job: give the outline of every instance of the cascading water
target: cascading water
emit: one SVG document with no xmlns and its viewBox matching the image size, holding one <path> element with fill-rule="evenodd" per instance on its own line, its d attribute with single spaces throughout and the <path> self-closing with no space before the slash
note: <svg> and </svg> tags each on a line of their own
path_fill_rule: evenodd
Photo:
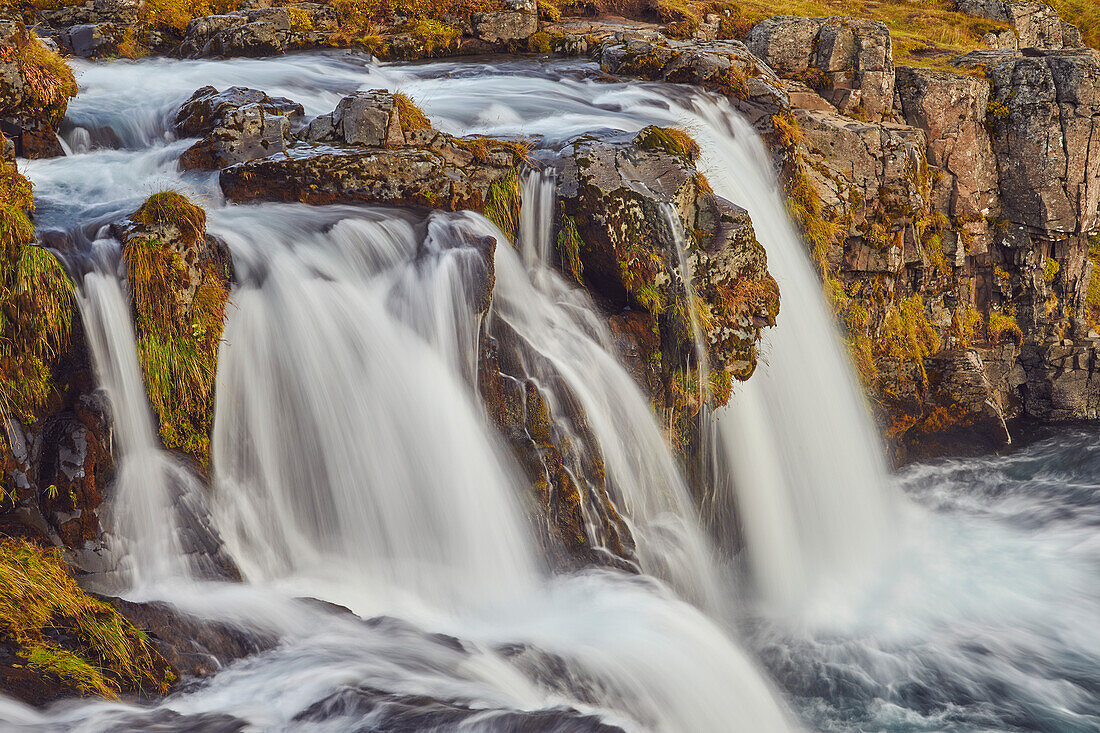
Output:
<svg viewBox="0 0 1100 733">
<path fill-rule="evenodd" d="M 99 383 L 110 403 L 117 469 L 107 510 L 108 548 L 115 577 L 105 580 L 106 587 L 144 589 L 151 584 L 184 582 L 195 572 L 210 569 L 192 566 L 200 549 L 217 550 L 210 541 L 200 483 L 188 469 L 159 445 L 137 356 L 129 301 L 115 272 L 118 262 L 118 243 L 109 239 L 93 243 L 94 270 L 85 275 L 75 293 Z"/>
<path fill-rule="evenodd" d="M 770 684 L 732 640 L 741 635 L 789 694 L 805 723 L 818 730 L 1096 730 L 1100 725 L 1095 525 L 1096 466 L 1072 463 L 1050 446 L 1014 461 L 919 467 L 904 476 L 904 487 L 937 512 L 899 541 L 894 582 L 872 582 L 847 620 L 824 630 L 787 623 L 790 607 L 886 554 L 896 511 L 880 454 L 809 265 L 779 201 L 763 149 L 752 130 L 725 106 L 669 86 L 596 82 L 585 64 L 438 64 L 377 68 L 354 54 L 306 54 L 263 60 L 78 64 L 83 88 L 70 110 L 70 157 L 25 164 L 37 187 L 40 226 L 95 228 L 134 209 L 143 196 L 166 185 L 186 189 L 216 209 L 221 199 L 209 175 L 180 174 L 174 160 L 187 144 L 166 133 L 172 109 L 201 84 L 245 84 L 294 98 L 318 114 L 354 88 L 402 87 L 447 131 L 541 135 L 547 147 L 578 133 L 658 124 L 687 126 L 699 140 L 714 190 L 748 209 L 782 291 L 781 323 L 768 338 L 760 370 L 719 415 L 761 608 L 742 596 L 737 632 L 711 619 L 733 615 L 677 468 L 648 407 L 616 358 L 613 343 L 584 291 L 569 287 L 550 267 L 551 180 L 528 179 L 518 253 L 481 217 L 437 214 L 424 222 L 388 211 L 267 205 L 212 210 L 211 228 L 230 242 L 240 275 L 219 365 L 215 442 L 215 518 L 248 584 L 157 585 L 156 594 L 195 614 L 253 625 L 279 638 L 280 644 L 148 709 L 125 703 L 90 702 L 38 712 L 0 698 L 0 722 L 26 731 L 227 729 L 346 731 L 364 725 L 419 727 L 413 714 L 429 700 L 445 729 L 508 730 L 537 723 L 543 730 L 772 731 L 790 726 Z M 488 430 L 474 394 L 479 238 L 496 236 L 496 284 L 487 325 L 506 324 L 584 406 L 607 469 L 609 491 L 637 537 L 639 565 L 659 580 L 603 570 L 548 578 L 515 499 L 524 486 L 511 459 Z M 149 422 L 120 281 L 109 271 L 86 276 L 82 304 L 86 328 L 100 332 L 95 361 L 116 412 L 124 402 Z M 368 613 L 399 615 L 365 622 L 292 598 L 305 591 Z M 109 370 L 129 371 L 125 401 Z M 99 148 L 107 130 L 123 143 L 120 151 Z M 169 512 L 164 503 L 152 523 L 163 533 Z M 1035 496 L 1064 509 L 1037 513 Z"/>
</svg>

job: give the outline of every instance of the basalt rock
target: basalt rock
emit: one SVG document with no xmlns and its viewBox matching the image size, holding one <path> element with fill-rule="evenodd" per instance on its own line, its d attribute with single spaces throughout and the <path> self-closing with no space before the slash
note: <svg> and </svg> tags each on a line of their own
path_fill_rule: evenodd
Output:
<svg viewBox="0 0 1100 733">
<path fill-rule="evenodd" d="M 909 458 L 975 455 L 992 452 L 1011 442 L 1003 413 L 993 396 L 993 388 L 985 372 L 981 358 L 975 350 L 958 349 L 941 351 L 926 362 L 930 389 L 922 406 L 923 412 L 919 420 L 904 434 Z"/>
<path fill-rule="evenodd" d="M 336 15 L 331 6 L 314 3 L 300 3 L 285 7 L 268 7 L 197 18 L 188 23 L 179 51 L 183 57 L 217 56 L 233 57 L 271 55 L 299 49 L 325 45 L 328 35 L 337 28 Z"/>
<path fill-rule="evenodd" d="M 30 158 L 41 158 L 59 155 L 63 152 L 55 132 L 63 119 L 69 98 L 76 94 L 76 83 L 71 71 L 56 53 L 45 46 L 41 40 L 20 22 L 0 17 L 0 131 L 14 142 L 15 154 Z"/>
<path fill-rule="evenodd" d="M 773 132 L 772 116 L 790 107 L 782 80 L 769 68 L 750 52 L 744 43 L 737 41 L 690 42 L 670 41 L 662 36 L 652 38 L 637 38 L 624 41 L 612 40 L 601 47 L 599 57 L 602 69 L 612 74 L 695 85 L 723 94 L 762 132 Z"/>
<path fill-rule="evenodd" d="M 133 624 L 147 634 L 156 650 L 165 658 L 180 675 L 180 683 L 212 676 L 234 661 L 272 649 L 277 645 L 278 639 L 272 635 L 232 624 L 207 620 L 184 613 L 164 602 L 134 602 L 115 597 L 103 596 L 103 600 L 118 610 Z"/>
<path fill-rule="evenodd" d="M 563 149 L 558 188 L 560 205 L 558 246 L 565 270 L 584 284 L 609 311 L 613 329 L 624 344 L 632 366 L 675 431 L 674 441 L 690 457 L 698 447 L 695 419 L 701 393 L 712 407 L 727 403 L 733 380 L 749 379 L 757 363 L 756 344 L 763 328 L 774 324 L 779 304 L 778 288 L 766 269 L 766 254 L 756 239 L 746 212 L 714 194 L 694 166 L 694 143 L 683 133 L 650 127 L 633 136 L 581 136 Z M 696 350 L 696 333 L 705 351 L 708 370 L 703 374 Z"/>
<path fill-rule="evenodd" d="M 959 11 L 967 14 L 1008 23 L 1014 28 L 1013 38 L 1002 48 L 1038 48 L 1047 49 L 1078 48 L 1083 46 L 1079 29 L 1061 20 L 1057 12 L 1045 3 L 1032 0 L 956 0 L 956 6 Z"/>
<path fill-rule="evenodd" d="M 483 211 L 496 200 L 516 197 L 516 168 L 522 161 L 522 150 L 514 145 L 480 138 L 463 140 L 432 129 L 395 104 L 393 95 L 382 92 L 356 94 L 342 101 L 334 113 L 314 120 L 304 134 L 305 140 L 282 153 L 231 166 L 222 171 L 220 181 L 224 194 L 233 201 L 262 200 L 299 201 L 314 204 L 341 202 L 367 202 L 395 205 L 418 205 L 451 210 L 469 209 Z"/>
<path fill-rule="evenodd" d="M 893 118 L 894 71 L 891 36 L 883 23 L 842 17 L 808 18 L 793 16 L 777 16 L 757 24 L 748 35 L 746 45 L 759 58 L 781 76 L 799 79 L 817 90 L 844 114 L 857 114 L 873 121 Z"/>
<path fill-rule="evenodd" d="M 284 151 L 292 139 L 291 124 L 301 118 L 303 110 L 300 105 L 284 98 L 272 98 L 260 91 L 239 87 L 233 87 L 221 93 L 213 87 L 202 87 L 180 109 L 177 115 L 176 130 L 182 136 L 203 136 L 201 140 L 181 155 L 180 164 L 185 168 L 215 169 Z"/>
</svg>

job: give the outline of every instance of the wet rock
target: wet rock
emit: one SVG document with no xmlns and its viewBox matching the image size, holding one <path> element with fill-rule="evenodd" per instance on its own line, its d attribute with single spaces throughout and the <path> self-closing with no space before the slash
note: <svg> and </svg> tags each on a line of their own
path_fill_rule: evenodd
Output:
<svg viewBox="0 0 1100 733">
<path fill-rule="evenodd" d="M 894 69 L 891 38 L 887 27 L 879 22 L 859 20 L 844 17 L 808 18 L 793 16 L 776 16 L 755 25 L 746 40 L 746 46 L 780 76 L 800 79 L 816 90 L 844 114 L 856 114 L 874 121 L 891 118 L 894 99 Z"/>
<path fill-rule="evenodd" d="M 789 102 L 781 80 L 740 41 L 697 42 L 693 41 L 670 41 L 662 37 L 607 42 L 600 49 L 601 68 L 609 73 L 646 79 L 697 85 L 724 95 L 761 131 L 770 133 L 772 116 L 788 108 Z"/>
<path fill-rule="evenodd" d="M 268 115 L 285 117 L 292 121 L 298 121 L 302 116 L 304 111 L 302 105 L 282 97 L 271 97 L 261 91 L 244 87 L 232 87 L 220 92 L 214 86 L 206 86 L 197 90 L 178 110 L 175 119 L 175 130 L 180 137 L 202 137 L 211 133 L 220 126 L 226 115 L 235 110 L 251 105 L 257 105 Z"/>
<path fill-rule="evenodd" d="M 399 147 L 405 144 L 400 113 L 393 94 L 382 90 L 372 90 L 353 94 L 342 99 L 331 114 L 323 115 L 311 121 L 305 137 L 311 142 L 330 141 L 354 146 L 377 147 Z"/>
<path fill-rule="evenodd" d="M 516 458 L 533 489 L 526 503 L 533 528 L 551 565 L 563 571 L 594 565 L 614 567 L 627 572 L 638 572 L 633 536 L 609 497 L 603 460 L 599 445 L 590 432 L 584 410 L 552 366 L 506 324 L 494 319 L 488 330 L 480 335 L 478 353 L 478 387 L 490 418 Z"/>
<path fill-rule="evenodd" d="M 286 115 L 269 113 L 263 104 L 253 103 L 227 110 L 217 118 L 215 127 L 201 140 L 186 151 L 180 157 L 180 165 L 186 169 L 216 169 L 285 151 L 291 137 L 290 122 Z"/>
<path fill-rule="evenodd" d="M 274 648 L 279 641 L 276 637 L 237 625 L 204 619 L 186 614 L 163 602 L 133 602 L 114 597 L 101 598 L 114 607 L 136 626 L 147 633 L 157 651 L 181 674 L 182 682 L 210 677 L 232 662 Z"/>
<path fill-rule="evenodd" d="M 567 708 L 559 708 L 530 711 L 472 708 L 459 701 L 450 701 L 424 696 L 398 694 L 366 686 L 346 688 L 316 703 L 294 719 L 298 722 L 316 722 L 348 719 L 348 726 L 355 726 L 351 721 L 371 720 L 370 730 L 396 731 L 401 730 L 458 729 L 479 722 L 501 730 L 535 730 L 547 733 L 622 733 L 622 729 L 602 723 L 598 717 Z M 348 730 L 368 730 L 359 726 Z"/>
<path fill-rule="evenodd" d="M 975 350 L 945 350 L 930 358 L 926 364 L 931 393 L 925 398 L 924 413 L 919 420 L 905 435 L 910 457 L 979 455 L 997 450 L 1011 442 L 1005 420 L 993 393 L 993 388 L 985 373 L 982 359 Z"/>
<path fill-rule="evenodd" d="M 59 43 L 73 55 L 84 58 L 98 58 L 117 55 L 119 43 L 123 40 L 126 28 L 117 24 L 116 23 L 87 23 L 68 27 L 57 36 Z"/>
<path fill-rule="evenodd" d="M 261 200 L 299 201 L 316 204 L 339 202 L 370 202 L 394 205 L 417 205 L 450 210 L 468 209 L 484 211 L 498 199 L 513 199 L 518 206 L 516 167 L 522 162 L 523 150 L 514 144 L 483 138 L 461 140 L 430 128 L 419 112 L 396 103 L 395 95 L 383 92 L 359 93 L 343 100 L 333 113 L 314 120 L 302 136 L 306 139 L 283 153 L 228 167 L 222 171 L 220 181 L 225 196 L 234 201 Z"/>
</svg>

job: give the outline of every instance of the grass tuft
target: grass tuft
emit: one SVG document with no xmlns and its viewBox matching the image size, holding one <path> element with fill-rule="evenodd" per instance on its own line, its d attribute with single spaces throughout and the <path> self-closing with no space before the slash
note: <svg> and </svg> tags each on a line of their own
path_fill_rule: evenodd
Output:
<svg viewBox="0 0 1100 733">
<path fill-rule="evenodd" d="M 16 644 L 32 669 L 56 678 L 84 693 L 116 698 L 121 690 L 165 692 L 176 677 L 167 664 L 152 647 L 146 635 L 127 621 L 112 607 L 86 594 L 68 573 L 60 550 L 40 548 L 22 540 L 0 539 L 0 634 Z"/>
</svg>

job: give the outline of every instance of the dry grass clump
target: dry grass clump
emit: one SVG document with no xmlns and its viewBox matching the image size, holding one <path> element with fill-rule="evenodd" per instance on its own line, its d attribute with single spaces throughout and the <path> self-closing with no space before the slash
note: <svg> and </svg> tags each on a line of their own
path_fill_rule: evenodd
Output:
<svg viewBox="0 0 1100 733">
<path fill-rule="evenodd" d="M 25 99 L 17 111 L 45 121 L 54 128 L 60 123 L 67 107 L 68 100 L 77 94 L 77 85 L 72 71 L 59 55 L 48 48 L 34 32 L 24 28 L 14 36 L 13 43 L 0 48 L 0 61 L 16 64 L 25 84 Z"/>
<path fill-rule="evenodd" d="M 86 594 L 68 573 L 59 549 L 46 550 L 24 541 L 0 538 L 0 636 L 16 645 L 30 668 L 58 679 L 85 694 L 117 698 L 119 691 L 148 691 L 163 694 L 176 677 L 171 668 L 153 648 L 146 634 L 129 623 L 112 607 Z"/>
<path fill-rule="evenodd" d="M 393 96 L 395 104 L 400 115 L 401 127 L 404 132 L 426 129 L 431 129 L 432 125 L 427 117 L 411 98 L 402 93 L 395 93 Z"/>
</svg>

